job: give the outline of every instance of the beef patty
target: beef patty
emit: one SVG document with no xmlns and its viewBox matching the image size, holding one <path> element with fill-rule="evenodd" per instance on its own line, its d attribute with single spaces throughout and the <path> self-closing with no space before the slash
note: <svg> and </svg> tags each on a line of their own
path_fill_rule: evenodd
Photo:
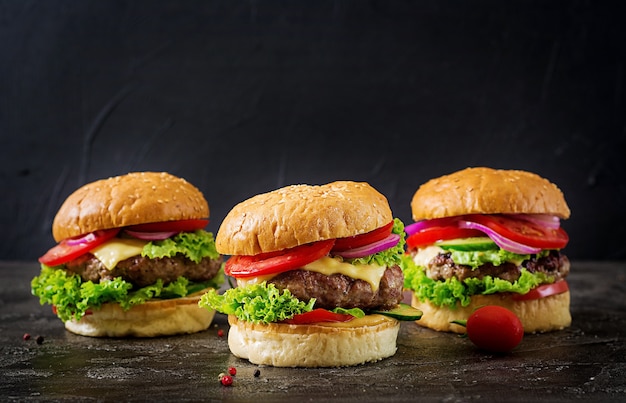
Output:
<svg viewBox="0 0 626 403">
<path fill-rule="evenodd" d="M 337 307 L 347 308 L 376 309 L 385 310 L 393 308 L 403 300 L 403 284 L 404 278 L 401 268 L 397 265 L 386 269 L 381 279 L 378 290 L 374 292 L 370 284 L 364 280 L 354 279 L 342 274 L 325 275 L 321 273 L 305 270 L 293 270 L 281 273 L 267 282 L 272 283 L 279 289 L 287 289 L 297 298 L 304 301 L 308 301 L 312 298 L 316 298 L 315 308 L 333 309 Z"/>
<path fill-rule="evenodd" d="M 87 254 L 65 264 L 65 269 L 70 272 L 78 274 L 82 277 L 83 281 L 99 282 L 106 279 L 110 280 L 120 277 L 126 281 L 138 287 L 143 287 L 153 284 L 161 278 L 165 286 L 181 276 L 193 282 L 201 282 L 210 280 L 216 275 L 222 264 L 222 258 L 217 259 L 203 258 L 198 264 L 182 255 L 166 258 L 158 258 L 152 259 L 138 255 L 119 262 L 113 270 L 109 270 L 94 255 Z"/>
<path fill-rule="evenodd" d="M 564 278 L 569 274 L 570 268 L 570 263 L 568 258 L 563 254 L 556 250 L 551 250 L 547 256 L 537 258 L 535 254 L 529 259 L 524 261 L 519 265 L 509 262 L 496 266 L 490 263 L 487 263 L 474 269 L 470 266 L 457 264 L 452 259 L 450 253 L 440 253 L 431 260 L 426 268 L 426 275 L 430 278 L 436 280 L 446 280 L 444 279 L 455 277 L 461 281 L 468 278 L 481 278 L 488 276 L 500 278 L 512 282 L 516 281 L 520 277 L 522 268 L 526 269 L 532 273 L 542 272 L 549 276 L 554 277 L 554 282 Z"/>
</svg>

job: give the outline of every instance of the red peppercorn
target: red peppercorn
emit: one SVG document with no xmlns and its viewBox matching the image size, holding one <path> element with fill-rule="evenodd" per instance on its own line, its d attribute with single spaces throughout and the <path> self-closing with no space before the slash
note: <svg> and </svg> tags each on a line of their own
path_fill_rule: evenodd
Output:
<svg viewBox="0 0 626 403">
<path fill-rule="evenodd" d="M 223 386 L 231 386 L 233 382 L 233 380 L 232 376 L 228 375 L 224 375 L 220 380 Z"/>
<path fill-rule="evenodd" d="M 228 369 L 228 373 L 233 376 L 235 376 L 237 372 L 236 368 L 234 367 L 229 367 Z"/>
<path fill-rule="evenodd" d="M 223 337 L 224 335 L 224 331 L 221 329 L 219 329 L 217 333 L 218 338 L 219 337 Z"/>
<path fill-rule="evenodd" d="M 23 340 L 26 341 L 30 339 L 31 337 L 32 336 L 28 333 L 25 333 L 23 336 Z"/>
</svg>

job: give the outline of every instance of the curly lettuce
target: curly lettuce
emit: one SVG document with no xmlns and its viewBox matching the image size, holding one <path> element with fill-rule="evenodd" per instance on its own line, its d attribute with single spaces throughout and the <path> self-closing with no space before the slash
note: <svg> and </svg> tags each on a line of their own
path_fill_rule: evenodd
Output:
<svg viewBox="0 0 626 403">
<path fill-rule="evenodd" d="M 181 254 L 198 264 L 204 257 L 208 257 L 212 259 L 218 259 L 220 256 L 216 249 L 213 234 L 203 230 L 198 230 L 194 232 L 182 232 L 170 238 L 158 241 L 152 241 L 146 244 L 143 249 L 141 254 L 145 257 L 154 258 L 173 257 L 177 254 Z"/>
<path fill-rule="evenodd" d="M 41 305 L 48 304 L 54 306 L 58 317 L 64 322 L 73 319 L 79 320 L 90 309 L 97 308 L 106 303 L 111 302 L 118 303 L 125 310 L 154 298 L 166 299 L 183 297 L 209 287 L 219 287 L 224 278 L 222 270 L 212 280 L 205 282 L 191 282 L 184 277 L 180 277 L 170 284 L 164 285 L 162 280 L 158 280 L 155 284 L 133 290 L 133 285 L 119 277 L 112 280 L 104 280 L 98 283 L 90 281 L 83 282 L 79 275 L 70 273 L 62 269 L 42 265 L 40 274 L 31 280 L 31 293 L 38 297 Z"/>
<path fill-rule="evenodd" d="M 221 295 L 215 290 L 210 290 L 201 297 L 198 305 L 228 315 L 235 315 L 238 319 L 258 324 L 266 324 L 291 319 L 294 315 L 312 311 L 316 299 L 305 302 L 301 301 L 292 295 L 288 289 L 280 290 L 275 285 L 264 282 L 258 284 L 228 289 Z"/>
<path fill-rule="evenodd" d="M 524 294 L 539 285 L 553 282 L 554 278 L 543 273 L 532 273 L 522 268 L 520 277 L 513 282 L 490 276 L 486 276 L 482 279 L 476 278 L 468 278 L 464 280 L 459 280 L 455 277 L 449 278 L 444 281 L 434 280 L 427 276 L 424 268 L 415 264 L 409 255 L 403 255 L 404 287 L 413 291 L 416 297 L 422 301 L 426 300 L 437 306 L 446 306 L 454 309 L 459 302 L 461 306 L 469 306 L 471 295 L 485 295 L 503 292 L 508 292 Z"/>
</svg>

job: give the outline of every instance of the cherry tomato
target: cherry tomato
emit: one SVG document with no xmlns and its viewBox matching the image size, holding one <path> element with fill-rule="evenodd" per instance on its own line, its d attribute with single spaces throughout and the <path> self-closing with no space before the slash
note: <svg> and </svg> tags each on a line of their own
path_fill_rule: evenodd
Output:
<svg viewBox="0 0 626 403">
<path fill-rule="evenodd" d="M 275 274 L 299 268 L 307 264 L 326 256 L 330 251 L 334 244 L 334 239 L 302 245 L 282 251 L 252 256 L 233 256 L 228 259 L 225 265 L 224 270 L 226 274 L 235 277 L 254 277 L 264 275 Z"/>
<path fill-rule="evenodd" d="M 100 230 L 78 237 L 66 239 L 50 249 L 44 255 L 39 258 L 39 262 L 49 266 L 56 266 L 70 261 L 88 252 L 97 246 L 100 245 L 116 236 L 120 229 L 111 229 L 109 230 Z"/>
<path fill-rule="evenodd" d="M 332 250 L 341 251 L 357 248 L 361 246 L 367 245 L 385 238 L 390 234 L 393 226 L 393 221 L 384 226 L 364 234 L 357 235 L 351 237 L 339 238 L 335 240 L 335 244 Z"/>
<path fill-rule="evenodd" d="M 527 246 L 536 247 L 544 249 L 560 249 L 566 246 L 569 240 L 567 233 L 561 228 L 551 228 L 543 227 L 527 220 L 516 219 L 502 215 L 484 215 L 477 214 L 464 216 L 467 221 L 473 221 L 486 226 L 503 236 L 509 239 Z"/>
<path fill-rule="evenodd" d="M 183 220 L 159 222 L 139 224 L 126 227 L 128 230 L 142 232 L 189 232 L 205 228 L 209 221 L 208 219 L 189 219 L 187 220 Z"/>
<path fill-rule="evenodd" d="M 296 315 L 292 318 L 286 320 L 281 323 L 296 324 L 307 324 L 321 322 L 345 322 L 354 319 L 354 316 L 347 314 L 334 313 L 325 309 L 318 308 L 308 312 Z"/>
<path fill-rule="evenodd" d="M 526 294 L 514 294 L 512 298 L 515 300 L 520 301 L 538 299 L 554 295 L 563 293 L 569 290 L 568 284 L 565 280 L 561 280 L 554 283 L 541 285 L 532 289 Z"/>
<path fill-rule="evenodd" d="M 466 329 L 468 337 L 478 348 L 489 351 L 496 352 L 509 352 L 519 344 L 523 338 L 524 332 L 523 326 L 519 318 L 511 311 L 503 307 L 494 305 L 488 305 L 477 309 L 469 317 L 466 324 Z"/>
<path fill-rule="evenodd" d="M 438 241 L 461 238 L 476 237 L 485 236 L 483 232 L 473 229 L 464 229 L 453 226 L 448 226 L 444 227 L 430 227 L 409 236 L 406 241 L 408 247 L 414 249 L 425 246 L 431 245 Z"/>
</svg>

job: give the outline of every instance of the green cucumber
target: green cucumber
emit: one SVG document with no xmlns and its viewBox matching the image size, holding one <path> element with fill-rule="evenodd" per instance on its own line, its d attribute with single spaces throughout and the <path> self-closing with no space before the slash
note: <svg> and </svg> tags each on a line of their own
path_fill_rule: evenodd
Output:
<svg viewBox="0 0 626 403">
<path fill-rule="evenodd" d="M 422 316 L 422 311 L 419 310 L 405 303 L 401 303 L 393 309 L 385 311 L 374 310 L 369 312 L 372 313 L 379 314 L 387 316 L 403 321 L 408 321 L 419 320 Z"/>
<path fill-rule="evenodd" d="M 445 250 L 470 251 L 475 251 L 494 250 L 498 248 L 496 244 L 488 237 L 471 237 L 469 238 L 463 238 L 441 241 L 437 242 L 435 245 L 440 247 Z"/>
</svg>

